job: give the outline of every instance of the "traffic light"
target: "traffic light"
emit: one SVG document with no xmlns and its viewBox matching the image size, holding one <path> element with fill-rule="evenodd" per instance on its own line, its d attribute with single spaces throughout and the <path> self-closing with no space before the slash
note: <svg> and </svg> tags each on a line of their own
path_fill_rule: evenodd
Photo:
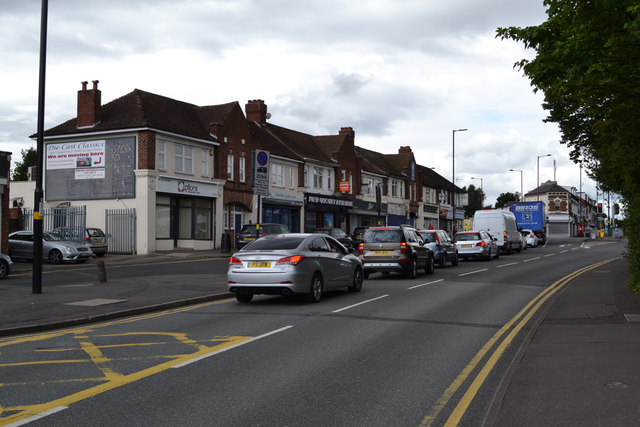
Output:
<svg viewBox="0 0 640 427">
<path fill-rule="evenodd" d="M 613 211 L 614 215 L 618 215 L 620 211 L 619 206 L 618 202 L 617 204 L 616 202 L 613 206 Z"/>
<path fill-rule="evenodd" d="M 602 214 L 603 212 L 603 203 L 598 203 L 597 206 L 597 212 L 598 214 Z"/>
</svg>

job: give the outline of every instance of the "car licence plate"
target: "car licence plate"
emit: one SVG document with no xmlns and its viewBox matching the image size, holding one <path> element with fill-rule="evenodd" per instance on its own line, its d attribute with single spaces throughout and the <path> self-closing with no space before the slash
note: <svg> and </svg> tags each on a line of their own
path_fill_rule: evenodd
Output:
<svg viewBox="0 0 640 427">
<path fill-rule="evenodd" d="M 258 261 L 254 262 L 249 262 L 249 268 L 270 268 L 271 266 L 271 262 L 267 262 L 263 261 L 257 262 Z"/>
<path fill-rule="evenodd" d="M 383 251 L 377 250 L 379 251 L 373 251 L 373 254 L 376 255 L 390 255 L 391 253 L 391 251 Z"/>
<path fill-rule="evenodd" d="M 463 244 L 462 247 L 465 248 L 470 248 L 474 245 L 470 244 Z"/>
<path fill-rule="evenodd" d="M 252 241 L 256 239 L 253 237 L 245 237 L 244 241 L 245 240 L 248 241 Z"/>
<path fill-rule="evenodd" d="M 96 244 L 102 244 L 103 242 L 103 240 L 101 239 L 96 239 Z"/>
</svg>

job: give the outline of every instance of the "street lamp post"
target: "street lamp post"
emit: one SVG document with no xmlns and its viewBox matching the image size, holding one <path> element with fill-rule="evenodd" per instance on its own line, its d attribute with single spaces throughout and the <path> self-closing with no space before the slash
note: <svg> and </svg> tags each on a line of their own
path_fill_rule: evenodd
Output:
<svg viewBox="0 0 640 427">
<path fill-rule="evenodd" d="M 523 201 L 523 171 L 521 170 L 510 169 L 509 171 L 520 172 L 521 176 L 521 186 L 520 201 Z"/>
<path fill-rule="evenodd" d="M 542 157 L 550 157 L 551 155 L 552 154 L 547 154 L 545 155 L 537 156 L 537 201 L 539 201 L 539 159 Z"/>
<path fill-rule="evenodd" d="M 455 132 L 461 132 L 469 130 L 465 128 L 463 129 L 458 129 L 452 130 L 452 183 L 454 187 L 453 190 L 453 212 L 452 233 L 455 233 L 457 228 L 456 225 L 456 193 L 455 186 L 456 188 L 455 181 Z"/>
<path fill-rule="evenodd" d="M 475 179 L 478 180 L 478 178 L 481 182 L 481 209 L 484 209 L 484 199 L 483 182 L 483 178 L 479 178 L 471 177 L 471 179 Z"/>
</svg>

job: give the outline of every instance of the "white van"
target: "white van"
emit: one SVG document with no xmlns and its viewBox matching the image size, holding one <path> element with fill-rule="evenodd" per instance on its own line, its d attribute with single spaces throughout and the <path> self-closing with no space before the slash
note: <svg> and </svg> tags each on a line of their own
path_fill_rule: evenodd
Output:
<svg viewBox="0 0 640 427">
<path fill-rule="evenodd" d="M 507 210 L 496 209 L 494 210 L 484 210 L 476 211 L 474 215 L 472 229 L 475 230 L 487 230 L 493 237 L 497 238 L 497 243 L 500 249 L 508 254 L 515 250 L 521 252 L 523 248 L 515 217 L 513 213 Z"/>
</svg>

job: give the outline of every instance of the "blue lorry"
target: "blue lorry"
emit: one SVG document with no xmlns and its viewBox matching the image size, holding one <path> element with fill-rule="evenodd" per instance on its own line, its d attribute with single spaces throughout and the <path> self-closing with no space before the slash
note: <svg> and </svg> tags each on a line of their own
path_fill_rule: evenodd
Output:
<svg viewBox="0 0 640 427">
<path fill-rule="evenodd" d="M 545 207 L 543 202 L 537 201 L 535 202 L 513 202 L 509 203 L 509 208 L 516 218 L 519 229 L 531 229 L 536 235 L 540 244 L 544 244 L 546 242 L 545 211 Z"/>
</svg>

